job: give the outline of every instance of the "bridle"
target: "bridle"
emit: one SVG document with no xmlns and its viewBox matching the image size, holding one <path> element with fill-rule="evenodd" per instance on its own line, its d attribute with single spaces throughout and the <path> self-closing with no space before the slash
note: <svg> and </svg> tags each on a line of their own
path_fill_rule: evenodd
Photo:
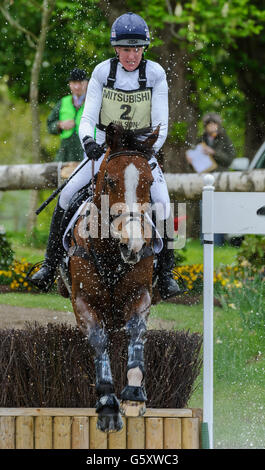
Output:
<svg viewBox="0 0 265 470">
<path fill-rule="evenodd" d="M 150 160 L 152 156 L 150 153 L 142 151 L 130 150 L 123 150 L 125 151 L 120 151 L 114 152 L 109 154 L 107 158 L 107 163 L 113 159 L 122 156 L 138 156 L 143 158 L 148 161 Z"/>
<path fill-rule="evenodd" d="M 145 213 L 139 212 L 133 212 L 129 211 L 131 212 L 124 212 L 121 214 L 111 214 L 109 219 L 110 221 L 110 226 L 112 225 L 113 227 L 114 222 L 119 218 L 124 218 L 128 217 L 128 220 L 123 224 L 125 225 L 134 220 L 140 220 L 141 222 L 141 227 L 144 228 L 144 224 L 146 219 L 146 217 Z M 120 151 L 114 152 L 109 154 L 107 158 L 107 164 L 112 160 L 119 157 L 124 156 L 137 156 L 142 158 L 148 161 L 151 159 L 152 155 L 149 154 L 151 153 L 141 151 L 131 150 L 122 150 L 124 151 Z M 102 191 L 104 191 L 105 187 L 106 179 L 106 173 L 105 171 L 104 179 L 104 183 Z"/>
<path fill-rule="evenodd" d="M 72 232 L 72 237 L 74 244 L 70 249 L 68 253 L 70 257 L 75 256 L 79 257 L 88 261 L 93 262 L 105 285 L 109 288 L 114 285 L 115 285 L 122 276 L 132 269 L 133 266 L 120 260 L 115 271 L 112 270 L 112 276 L 106 275 L 105 257 L 106 253 L 100 253 L 94 248 L 93 238 L 89 236 L 90 250 L 88 251 L 82 246 L 78 245 L 74 235 L 74 226 Z M 113 224 L 118 217 L 122 217 L 129 216 L 129 220 L 124 223 L 126 224 L 133 219 L 140 220 L 141 222 L 141 226 L 143 229 L 147 214 L 138 212 L 126 212 L 126 213 L 110 215 L 111 224 Z M 134 156 L 139 156 L 148 161 L 150 159 L 149 155 L 142 152 L 127 150 L 129 151 L 114 152 L 107 157 L 107 162 L 114 158 L 125 155 Z M 143 258 L 151 256 L 154 254 L 152 242 L 150 246 L 146 246 L 141 249 L 141 257 Z M 102 189 L 102 196 L 104 193 L 105 182 Z M 106 177 L 106 172 L 104 177 Z"/>
</svg>

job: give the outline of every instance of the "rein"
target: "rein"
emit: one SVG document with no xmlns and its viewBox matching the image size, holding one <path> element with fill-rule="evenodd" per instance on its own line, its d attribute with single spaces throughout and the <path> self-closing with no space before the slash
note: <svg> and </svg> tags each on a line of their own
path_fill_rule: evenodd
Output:
<svg viewBox="0 0 265 470">
<path fill-rule="evenodd" d="M 115 153 L 110 153 L 107 159 L 107 163 L 113 159 L 114 158 L 116 158 L 120 156 L 138 156 L 143 158 L 148 161 L 152 158 L 152 155 L 148 153 L 142 152 L 144 151 L 128 150 L 122 150 L 124 151 L 113 152 Z"/>
</svg>

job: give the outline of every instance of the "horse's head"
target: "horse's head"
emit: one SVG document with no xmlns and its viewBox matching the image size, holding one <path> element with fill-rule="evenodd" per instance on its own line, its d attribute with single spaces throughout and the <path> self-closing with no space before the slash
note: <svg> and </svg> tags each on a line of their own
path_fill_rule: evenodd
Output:
<svg viewBox="0 0 265 470">
<path fill-rule="evenodd" d="M 110 124 L 107 129 L 106 134 L 106 141 L 110 149 L 105 169 L 104 182 L 104 193 L 108 195 L 109 199 L 111 227 L 111 235 L 119 240 L 121 255 L 125 262 L 130 263 L 136 263 L 140 260 L 144 247 L 150 244 L 152 235 L 152 229 L 147 214 L 151 214 L 150 199 L 150 188 L 153 181 L 152 172 L 153 165 L 148 162 L 151 156 L 151 148 L 158 136 L 158 129 L 148 137 L 141 141 L 137 139 L 133 131 L 126 131 L 120 126 Z"/>
</svg>

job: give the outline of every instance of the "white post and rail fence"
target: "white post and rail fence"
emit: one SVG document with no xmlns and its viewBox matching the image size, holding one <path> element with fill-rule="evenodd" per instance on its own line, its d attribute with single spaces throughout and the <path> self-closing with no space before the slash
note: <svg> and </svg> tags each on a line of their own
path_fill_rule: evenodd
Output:
<svg viewBox="0 0 265 470">
<path fill-rule="evenodd" d="M 61 182 L 66 178 L 68 178 L 77 166 L 79 162 L 53 162 L 51 163 L 11 165 L 0 165 L 0 191 L 31 189 L 41 190 L 42 189 L 56 189 Z M 215 187 L 216 191 L 229 192 L 233 191 L 238 192 L 260 192 L 265 191 L 265 170 L 259 169 L 260 170 L 242 171 L 230 171 L 218 173 L 213 173 L 215 178 Z M 165 177 L 169 192 L 174 194 L 175 200 L 179 198 L 189 200 L 197 200 L 201 198 L 203 183 L 203 175 L 194 173 L 183 173 L 179 174 L 175 173 L 165 173 Z"/>
</svg>

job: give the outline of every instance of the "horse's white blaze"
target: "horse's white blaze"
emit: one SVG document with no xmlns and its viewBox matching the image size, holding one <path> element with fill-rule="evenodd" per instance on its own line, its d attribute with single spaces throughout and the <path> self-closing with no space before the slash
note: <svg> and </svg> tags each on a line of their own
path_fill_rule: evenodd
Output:
<svg viewBox="0 0 265 470">
<path fill-rule="evenodd" d="M 135 203 L 137 203 L 137 196 L 136 192 L 139 181 L 139 172 L 133 163 L 131 163 L 125 170 L 125 201 L 130 211 L 132 211 L 134 207 Z"/>
<path fill-rule="evenodd" d="M 139 171 L 132 162 L 125 170 L 125 202 L 127 206 L 129 212 L 138 212 L 139 210 L 137 200 L 137 196 L 136 192 L 139 181 Z M 126 231 L 128 236 L 129 242 L 128 246 L 132 251 L 136 252 L 140 251 L 144 242 L 142 235 L 141 226 L 141 221 L 139 218 L 133 219 L 126 218 Z"/>
</svg>

